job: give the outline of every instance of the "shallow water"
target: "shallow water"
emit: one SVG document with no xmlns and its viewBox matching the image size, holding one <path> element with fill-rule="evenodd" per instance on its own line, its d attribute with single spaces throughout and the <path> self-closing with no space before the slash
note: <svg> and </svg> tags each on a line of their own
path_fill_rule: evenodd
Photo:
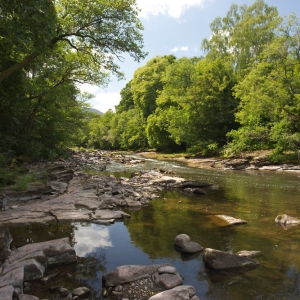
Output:
<svg viewBox="0 0 300 300">
<path fill-rule="evenodd" d="M 36 242 L 69 236 L 79 258 L 78 264 L 58 268 L 59 275 L 46 286 L 35 285 L 32 293 L 42 298 L 49 297 L 48 286 L 62 285 L 70 289 L 84 285 L 89 286 L 93 291 L 92 299 L 101 299 L 101 283 L 102 275 L 120 265 L 135 264 L 152 264 L 166 262 L 173 264 L 185 278 L 184 283 L 195 287 L 197 295 L 200 299 L 300 299 L 300 225 L 286 230 L 275 224 L 274 220 L 277 215 L 285 213 L 295 217 L 300 216 L 300 183 L 298 174 L 285 173 L 207 170 L 187 167 L 179 163 L 147 160 L 145 164 L 130 167 L 119 164 L 111 164 L 105 174 L 113 173 L 117 176 L 128 176 L 133 170 L 155 168 L 175 171 L 178 176 L 204 181 L 220 186 L 217 190 L 207 188 L 207 195 L 187 196 L 175 191 L 165 191 L 158 200 L 152 201 L 150 205 L 139 210 L 129 212 L 132 218 L 107 226 L 85 223 L 64 224 L 44 226 L 24 226 L 20 228 L 9 228 L 14 239 L 13 245 L 20 246 L 30 242 Z M 175 236 L 182 233 L 188 234 L 194 242 L 201 244 L 202 246 L 235 253 L 241 250 L 260 250 L 264 254 L 255 258 L 261 265 L 256 269 L 243 274 L 222 273 L 214 272 L 206 269 L 200 256 L 188 259 L 175 251 L 173 244 Z M 214 216 L 218 214 L 225 214 L 246 220 L 249 224 L 233 227 L 228 226 L 223 222 Z"/>
</svg>

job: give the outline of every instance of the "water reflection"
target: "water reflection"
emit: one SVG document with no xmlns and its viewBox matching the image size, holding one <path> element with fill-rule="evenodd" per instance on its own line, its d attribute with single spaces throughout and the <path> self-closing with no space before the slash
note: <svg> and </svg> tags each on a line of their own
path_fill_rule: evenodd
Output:
<svg viewBox="0 0 300 300">
<path fill-rule="evenodd" d="M 74 246 L 77 256 L 84 257 L 93 252 L 97 251 L 97 249 L 102 248 L 113 247 L 113 245 L 110 238 L 109 231 L 108 227 L 103 226 L 90 223 L 81 223 L 83 224 L 76 223 L 74 230 L 74 239 L 75 243 Z"/>
</svg>

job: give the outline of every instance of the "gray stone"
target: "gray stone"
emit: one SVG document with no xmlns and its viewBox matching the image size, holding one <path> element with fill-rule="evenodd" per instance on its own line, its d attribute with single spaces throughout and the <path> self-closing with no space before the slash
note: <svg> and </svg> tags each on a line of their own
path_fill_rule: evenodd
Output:
<svg viewBox="0 0 300 300">
<path fill-rule="evenodd" d="M 200 299 L 196 296 L 195 295 L 195 290 L 193 286 L 183 285 L 182 286 L 178 286 L 169 290 L 165 291 L 162 292 L 155 295 L 148 299 L 151 300 L 198 300 Z"/>
<path fill-rule="evenodd" d="M 154 281 L 156 285 L 164 289 L 171 289 L 175 287 L 183 284 L 183 278 L 178 274 L 160 274 L 156 273 L 158 274 L 154 274 Z"/>
<path fill-rule="evenodd" d="M 36 243 L 32 244 L 28 244 L 15 250 L 11 252 L 10 260 L 13 261 L 22 259 L 25 255 L 27 258 L 30 254 L 35 255 L 39 251 L 43 251 L 47 258 L 48 265 L 54 265 L 64 263 L 71 263 L 77 261 L 75 249 L 70 245 L 69 238 L 61 238 L 63 239 L 58 239 L 45 242 Z"/>
<path fill-rule="evenodd" d="M 77 288 L 72 291 L 72 295 L 76 297 L 77 295 L 78 299 L 85 299 L 90 295 L 91 291 L 86 287 L 81 287 Z"/>
<path fill-rule="evenodd" d="M 24 269 L 23 267 L 19 267 L 10 271 L 5 274 L 0 274 L 0 288 L 11 285 L 12 286 L 15 288 L 19 288 L 22 294 L 23 292 L 24 273 Z"/>
<path fill-rule="evenodd" d="M 237 255 L 209 248 L 206 248 L 203 254 L 203 258 L 204 262 L 208 267 L 216 270 L 237 269 L 251 269 L 255 268 L 259 266 L 259 262 L 258 262 L 247 257 Z"/>
<path fill-rule="evenodd" d="M 64 298 L 68 296 L 69 294 L 69 293 L 68 289 L 64 288 L 59 288 L 58 291 L 59 295 Z"/>
<path fill-rule="evenodd" d="M 184 191 L 185 192 L 195 194 L 204 195 L 208 194 L 202 189 L 198 188 L 185 188 Z"/>
<path fill-rule="evenodd" d="M 117 286 L 117 285 L 126 283 L 142 279 L 147 278 L 153 275 L 159 269 L 162 267 L 167 266 L 172 266 L 169 264 L 160 264 L 156 265 L 147 266 L 141 265 L 130 265 L 120 266 L 116 268 L 110 272 L 104 275 L 103 278 L 104 285 L 107 287 Z"/>
<path fill-rule="evenodd" d="M 185 234 L 181 234 L 177 236 L 174 241 L 174 245 L 176 250 L 183 253 L 195 253 L 200 252 L 203 248 L 200 244 L 191 241 L 189 236 Z"/>
<path fill-rule="evenodd" d="M 27 259 L 29 260 L 18 261 L 14 261 L 12 264 L 6 263 L 2 265 L 2 274 L 4 275 L 15 269 L 22 267 L 24 268 L 24 280 L 33 280 L 41 278 L 44 276 L 45 268 L 45 267 L 35 260 L 33 259 Z"/>
<path fill-rule="evenodd" d="M 3 300 L 12 300 L 14 295 L 14 287 L 10 285 L 2 287 L 0 287 L 0 299 Z"/>
<path fill-rule="evenodd" d="M 35 296 L 24 294 L 20 294 L 19 296 L 19 300 L 39 300 L 39 298 Z"/>
</svg>

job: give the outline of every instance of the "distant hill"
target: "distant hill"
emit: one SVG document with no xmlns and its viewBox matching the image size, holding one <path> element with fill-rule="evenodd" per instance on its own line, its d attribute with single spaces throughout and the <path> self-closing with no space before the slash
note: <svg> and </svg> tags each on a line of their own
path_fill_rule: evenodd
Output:
<svg viewBox="0 0 300 300">
<path fill-rule="evenodd" d="M 102 115 L 105 114 L 100 111 L 94 108 L 85 108 L 86 111 L 94 113 L 101 115 Z"/>
</svg>

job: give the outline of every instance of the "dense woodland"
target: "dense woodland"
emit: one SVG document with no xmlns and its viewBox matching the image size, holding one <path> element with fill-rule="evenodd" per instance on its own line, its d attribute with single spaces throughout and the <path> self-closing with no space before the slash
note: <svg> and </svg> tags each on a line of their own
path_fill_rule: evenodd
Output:
<svg viewBox="0 0 300 300">
<path fill-rule="evenodd" d="M 95 1 L 61 0 L 29 0 L 24 4 L 17 0 L 0 0 L 0 164 L 21 156 L 37 159 L 42 157 L 51 158 L 61 154 L 65 147 L 74 146 L 94 148 L 131 150 L 152 149 L 165 152 L 189 152 L 204 155 L 228 155 L 252 150 L 269 149 L 279 155 L 289 152 L 297 155 L 300 148 L 300 21 L 295 15 L 280 17 L 277 8 L 258 0 L 250 6 L 232 5 L 226 16 L 217 18 L 210 24 L 212 37 L 198 42 L 204 53 L 204 57 L 189 57 L 177 58 L 173 55 L 157 56 L 147 61 L 144 66 L 136 70 L 133 77 L 121 91 L 121 101 L 114 112 L 110 110 L 102 115 L 88 113 L 85 108 L 89 95 L 80 93 L 78 83 L 87 83 L 105 86 L 111 74 L 122 75 L 117 64 L 123 53 L 127 52 L 138 61 L 147 57 L 143 50 L 142 25 L 138 18 L 138 9 L 134 0 L 99 0 Z"/>
</svg>

